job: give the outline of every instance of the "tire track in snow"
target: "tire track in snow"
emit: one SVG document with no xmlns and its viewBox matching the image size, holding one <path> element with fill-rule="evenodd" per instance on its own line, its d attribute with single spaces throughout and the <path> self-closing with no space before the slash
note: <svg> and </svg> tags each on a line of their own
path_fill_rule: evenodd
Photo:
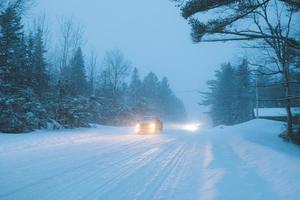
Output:
<svg viewBox="0 0 300 200">
<path fill-rule="evenodd" d="M 163 173 L 165 174 L 165 175 L 158 185 L 156 186 L 156 190 L 153 195 L 153 198 L 151 199 L 162 199 L 162 197 L 165 193 L 167 190 L 169 195 L 172 195 L 172 191 L 173 192 L 170 187 L 170 180 L 171 180 L 176 177 L 175 176 L 174 174 L 178 175 L 178 177 L 181 177 L 184 164 L 186 160 L 185 156 L 187 156 L 188 152 L 187 150 L 190 146 L 190 144 L 185 144 L 187 145 L 183 145 L 182 148 L 181 153 L 177 156 L 173 158 L 177 159 L 173 161 L 173 163 L 170 162 L 167 168 L 166 167 Z M 174 183 L 173 187 L 176 183 L 176 178 L 173 183 Z M 163 198 L 166 199 L 168 198 Z"/>
<path fill-rule="evenodd" d="M 105 196 L 104 199 L 108 198 L 104 195 L 106 194 L 107 195 L 112 189 L 118 187 L 123 180 L 126 179 L 136 172 L 154 162 L 156 162 L 156 159 L 159 159 L 162 154 L 168 152 L 169 150 L 167 149 L 172 149 L 175 144 L 171 142 L 166 145 L 168 146 L 163 146 L 161 151 L 155 151 L 155 153 L 150 156 L 146 157 L 143 158 L 141 163 L 135 164 L 137 162 L 132 162 L 132 159 L 129 159 L 129 163 L 132 165 L 128 165 L 128 162 L 121 163 L 117 162 L 114 168 L 109 171 L 115 171 L 113 172 L 117 175 L 111 176 L 111 173 L 109 173 L 105 172 L 110 176 L 108 180 L 107 180 L 99 186 L 96 187 L 91 193 L 81 197 L 80 199 L 100 198 L 101 196 Z M 137 153 L 138 159 L 139 159 L 142 154 L 147 152 L 147 151 L 142 153 L 140 152 Z M 154 148 L 158 148 L 156 144 Z M 133 161 L 137 159 L 133 157 Z M 115 190 L 114 193 L 116 193 Z"/>
<path fill-rule="evenodd" d="M 84 199 L 91 195 L 90 193 L 95 193 L 91 188 L 96 187 L 98 188 L 95 190 L 100 190 L 107 187 L 111 187 L 111 185 L 119 183 L 118 182 L 118 181 L 125 177 L 130 171 L 134 171 L 135 169 L 133 166 L 129 167 L 126 161 L 130 160 L 131 158 L 135 158 L 140 156 L 141 155 L 141 151 L 144 152 L 148 153 L 148 149 L 153 147 L 148 147 L 142 146 L 144 147 L 137 152 L 128 157 L 125 157 L 120 154 L 121 159 L 114 159 L 114 162 L 104 161 L 100 162 L 105 164 L 101 169 L 101 167 L 99 163 L 98 162 L 99 168 L 95 169 L 94 170 L 89 172 L 90 175 L 86 177 L 87 176 L 83 177 L 82 174 L 80 178 L 73 181 L 76 185 L 80 182 L 84 183 L 86 185 L 90 185 L 89 192 L 91 192 L 85 195 L 79 194 L 75 197 L 81 196 L 83 196 Z M 68 191 L 72 192 L 72 186 L 70 186 Z M 99 189 L 99 184 L 101 185 L 101 189 Z M 101 176 L 99 172 L 99 171 L 102 171 Z M 79 199 L 74 197 L 74 198 L 71 199 Z M 100 181 L 98 180 L 102 180 L 102 182 Z M 61 191 L 64 192 L 65 190 Z M 96 164 L 98 163 L 93 163 Z M 140 166 L 135 166 L 138 167 Z M 104 179 L 104 184 L 103 182 Z"/>
<path fill-rule="evenodd" d="M 83 164 L 81 161 L 80 165 L 73 166 L 64 170 L 58 172 L 57 173 L 55 168 L 54 170 L 56 173 L 50 176 L 45 176 L 44 178 L 40 179 L 8 192 L 0 195 L 0 198 L 8 197 L 22 191 L 27 190 L 30 188 L 34 188 L 34 186 L 38 186 L 39 187 L 43 184 L 52 179 L 58 178 L 70 173 L 74 171 L 82 170 L 84 174 L 84 172 L 86 167 L 95 162 L 95 159 L 99 158 L 105 162 L 105 158 L 109 158 L 112 154 L 118 154 L 121 152 L 126 152 L 126 149 L 130 148 L 132 150 L 141 148 L 138 145 L 148 144 L 150 142 L 146 140 L 142 143 L 138 141 L 133 143 L 129 143 L 125 145 L 117 146 L 115 151 L 110 150 L 112 149 L 107 149 L 105 155 L 102 157 L 97 154 L 95 155 L 90 156 L 87 158 L 83 160 Z M 130 156 L 129 154 L 129 157 L 124 156 L 123 161 L 126 161 Z M 69 154 L 69 156 L 74 158 L 74 154 L 73 152 Z M 50 158 L 49 163 L 52 163 L 58 160 L 51 160 Z M 64 160 L 67 158 L 65 157 L 61 157 L 58 159 Z M 104 149 L 101 147 L 99 147 L 99 149 Z M 96 149 L 94 149 L 90 151 L 94 151 Z M 115 164 L 114 162 L 113 165 Z"/>
<path fill-rule="evenodd" d="M 54 159 L 44 156 L 42 160 L 34 160 L 40 162 L 20 162 L 19 168 L 15 166 L 13 167 L 13 171 L 17 172 L 20 171 L 24 172 L 29 171 L 29 172 L 35 169 L 39 170 L 44 168 L 51 167 L 51 163 L 61 163 L 61 161 L 65 161 L 69 159 L 73 160 L 71 161 L 73 162 L 69 163 L 68 167 L 64 166 L 65 169 L 61 170 L 62 166 L 58 165 L 56 165 L 54 169 L 50 168 L 53 172 L 53 173 L 47 169 L 46 172 L 53 175 L 45 175 L 45 177 L 41 179 L 31 181 L 31 183 L 26 183 L 28 179 L 31 180 L 31 177 L 25 178 L 24 174 L 22 173 L 23 177 L 22 177 L 25 182 L 26 185 L 22 187 L 16 189 L 8 193 L 12 193 L 17 192 L 32 186 L 36 185 L 52 178 L 54 178 L 69 172 L 70 171 L 85 167 L 86 166 L 98 156 L 98 155 L 91 154 L 93 155 L 88 154 L 89 152 L 93 152 L 98 149 L 105 149 L 105 147 L 100 147 L 100 146 L 97 148 L 91 149 L 90 148 L 85 157 L 79 157 L 78 161 L 74 160 L 74 152 L 68 152 L 68 154 L 63 156 L 57 156 L 55 152 L 54 155 L 49 154 L 54 158 Z M 107 149 L 105 153 L 107 157 L 108 156 L 112 153 L 114 153 L 111 149 Z M 132 143 L 125 144 L 124 147 L 129 146 L 130 146 L 136 143 L 138 144 L 140 142 L 136 142 Z M 10 185 L 6 182 L 4 186 L 2 186 L 2 189 Z M 120 147 L 116 147 L 116 152 L 118 152 Z M 8 194 L 2 194 L 0 197 L 7 195 Z M 76 165 L 74 168 L 73 163 L 78 165 Z M 33 163 L 35 165 L 33 165 L 29 163 Z M 20 181 L 18 181 L 18 184 L 20 184 Z M 81 163 L 80 165 L 76 163 Z M 53 151 L 56 152 L 58 151 Z M 63 154 L 65 153 L 64 151 Z M 81 162 L 84 161 L 83 163 Z M 6 176 L 8 175 L 7 173 Z"/>
<path fill-rule="evenodd" d="M 179 141 L 177 137 L 177 141 L 174 141 L 175 148 L 170 148 L 166 149 L 159 154 L 157 158 L 150 163 L 144 167 L 134 172 L 134 174 L 121 182 L 115 187 L 105 195 L 98 199 L 153 199 L 155 194 L 171 173 L 175 172 L 175 168 L 179 170 L 179 162 L 183 160 L 187 151 L 189 144 L 185 142 Z M 127 187 L 130 182 L 130 192 Z"/>
<path fill-rule="evenodd" d="M 158 191 L 157 191 L 154 199 L 161 199 L 172 200 L 176 199 L 180 200 L 182 199 L 189 200 L 193 200 L 199 196 L 199 191 L 198 187 L 201 183 L 201 177 L 200 168 L 203 161 L 203 149 L 201 148 L 199 143 L 197 144 L 198 141 L 192 141 L 188 147 L 185 154 L 179 162 L 173 169 L 170 175 L 164 182 Z"/>
<path fill-rule="evenodd" d="M 198 145 L 196 140 L 197 136 L 187 137 L 177 134 L 167 134 L 156 136 L 152 138 L 147 138 L 143 136 L 132 136 L 132 140 L 128 135 L 120 136 L 120 142 L 107 140 L 103 142 L 95 142 L 80 144 L 75 143 L 69 144 L 68 148 L 56 148 L 42 149 L 48 154 L 43 157 L 37 154 L 31 159 L 31 163 L 37 161 L 37 163 L 31 165 L 28 160 L 24 166 L 17 164 L 18 168 L 13 169 L 19 171 L 47 167 L 47 170 L 40 170 L 46 173 L 41 176 L 34 176 L 32 180 L 30 178 L 34 173 L 28 173 L 28 175 L 12 182 L 17 186 L 13 189 L 9 188 L 5 189 L 6 193 L 0 195 L 0 199 L 20 199 L 20 197 L 28 199 L 68 199 L 72 200 L 79 199 L 121 199 L 118 197 L 129 197 L 126 199 L 157 199 L 164 198 L 173 199 L 175 195 L 174 188 L 179 187 L 182 183 L 179 181 L 188 181 L 185 176 L 193 177 L 186 171 L 190 169 L 196 169 L 200 165 L 201 159 L 193 159 L 204 150 L 199 150 L 202 144 Z M 21 155 L 30 154 L 30 150 Z M 193 161 L 200 162 L 195 166 Z M 19 179 L 22 183 L 16 183 Z M 52 167 L 46 165 L 54 164 Z M 196 193 L 192 193 L 194 198 Z"/>
<path fill-rule="evenodd" d="M 133 195 L 136 197 L 133 199 L 154 199 L 154 195 L 161 185 L 169 175 L 174 167 L 175 167 L 184 154 L 184 147 L 185 145 L 183 144 L 179 146 L 177 144 L 175 149 L 170 149 L 172 150 L 168 152 L 164 152 L 168 155 L 165 156 L 161 154 L 158 160 L 154 161 L 154 163 L 161 163 L 161 165 L 156 167 L 151 162 L 151 166 L 147 166 L 147 169 L 141 169 L 146 171 L 146 173 L 141 173 L 147 176 L 143 177 L 145 178 L 140 177 L 140 179 L 145 180 L 150 179 L 143 184 L 141 184 L 142 188 L 143 189 Z M 137 175 L 140 176 L 139 174 L 142 174 L 137 172 Z M 149 174 L 151 174 L 151 177 L 149 177 Z M 147 170 L 151 170 L 149 171 L 147 173 Z M 152 170 L 153 172 L 150 171 Z"/>
</svg>

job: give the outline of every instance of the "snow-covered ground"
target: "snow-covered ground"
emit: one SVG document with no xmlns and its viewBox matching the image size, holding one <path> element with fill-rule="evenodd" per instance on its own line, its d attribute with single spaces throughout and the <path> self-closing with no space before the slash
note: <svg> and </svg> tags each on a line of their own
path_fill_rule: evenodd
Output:
<svg viewBox="0 0 300 200">
<path fill-rule="evenodd" d="M 282 123 L 264 120 L 254 120 L 243 124 L 230 127 L 222 126 L 208 130 L 201 130 L 197 132 L 189 132 L 182 130 L 166 130 L 162 135 L 146 136 L 137 135 L 131 128 L 119 128 L 101 127 L 90 129 L 79 129 L 54 132 L 38 131 L 34 133 L 18 135 L 12 135 L 0 134 L 0 200 L 12 199 L 23 200 L 23 199 L 40 200 L 66 199 L 70 200 L 85 199 L 99 199 L 103 200 L 118 199 L 126 200 L 141 199 L 176 199 L 183 200 L 196 199 L 209 200 L 213 199 L 222 200 L 269 200 L 300 200 L 300 148 L 284 142 L 277 136 L 282 127 Z"/>
</svg>

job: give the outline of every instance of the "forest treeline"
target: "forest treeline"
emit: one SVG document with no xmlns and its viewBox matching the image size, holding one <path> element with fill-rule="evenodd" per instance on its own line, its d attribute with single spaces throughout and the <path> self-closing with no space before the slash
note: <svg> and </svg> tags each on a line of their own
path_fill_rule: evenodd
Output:
<svg viewBox="0 0 300 200">
<path fill-rule="evenodd" d="M 255 111 L 255 107 L 264 108 L 284 108 L 285 104 L 284 101 L 276 101 L 284 96 L 284 89 L 282 85 L 278 84 L 272 84 L 275 82 L 280 81 L 280 76 L 276 75 L 272 76 L 264 74 L 253 73 L 253 71 L 249 65 L 248 59 L 242 59 L 239 64 L 224 63 L 220 67 L 220 69 L 215 72 L 215 79 L 208 81 L 207 83 L 209 90 L 206 92 L 201 92 L 203 99 L 200 103 L 202 105 L 210 106 L 210 110 L 209 113 L 212 118 L 214 125 L 232 125 L 248 121 L 249 120 L 254 119 Z M 291 71 L 291 80 L 296 82 L 300 80 L 300 73 L 296 71 Z M 300 87 L 296 84 L 291 85 L 292 94 L 296 96 L 300 94 Z M 300 99 L 294 99 L 291 103 L 292 107 L 300 107 Z M 258 68 L 263 72 L 264 68 Z"/>
<path fill-rule="evenodd" d="M 120 50 L 113 50 L 106 53 L 99 69 L 96 55 L 92 53 L 88 59 L 82 48 L 82 30 L 74 25 L 74 21 L 62 19 L 59 43 L 55 50 L 55 55 L 50 56 L 45 40 L 45 30 L 42 23 L 36 23 L 34 28 L 25 27 L 22 20 L 27 5 L 25 0 L 0 2 L 0 131 L 14 133 L 30 131 L 41 128 L 78 127 L 87 127 L 92 123 L 111 125 L 126 125 L 131 124 L 137 119 L 145 115 L 155 115 L 167 120 L 183 120 L 186 116 L 184 105 L 176 96 L 172 90 L 166 77 L 160 80 L 152 71 L 144 77 L 140 77 L 138 69 L 133 67 Z"/>
<path fill-rule="evenodd" d="M 263 84 L 259 84 L 259 88 L 263 88 L 260 93 L 260 106 L 265 107 L 284 106 L 287 114 L 287 130 L 280 135 L 288 141 L 296 142 L 300 144 L 300 122 L 292 111 L 292 107 L 296 105 L 300 98 L 299 88 L 300 86 L 299 74 L 300 62 L 300 39 L 299 34 L 300 2 L 297 0 L 254 0 L 240 1 L 230 0 L 226 1 L 220 0 L 211 1 L 193 0 L 173 0 L 180 8 L 183 17 L 188 21 L 191 26 L 191 38 L 195 43 L 204 42 L 239 42 L 248 52 L 254 56 L 249 57 L 249 63 L 250 71 L 255 73 L 256 83 L 264 79 Z M 241 110 L 239 104 L 236 100 L 236 96 L 241 95 L 236 92 L 240 86 L 233 88 L 234 91 L 229 91 L 226 85 L 219 85 L 226 82 L 228 77 L 233 78 L 233 74 L 237 74 L 239 69 L 232 70 L 226 63 L 216 75 L 216 80 L 208 84 L 211 88 L 211 93 L 207 97 L 212 106 L 211 111 L 216 124 L 222 123 L 231 124 L 246 120 L 250 114 L 249 111 Z M 224 101 L 224 110 L 220 111 L 214 108 L 221 106 L 219 101 Z M 247 89 L 245 88 L 248 92 L 247 96 L 252 96 L 251 88 Z M 236 85 L 228 84 L 233 87 L 242 83 L 236 81 Z M 217 96 L 221 96 L 223 100 L 216 100 Z M 224 92 L 220 92 L 220 88 L 224 88 Z M 221 112 L 221 116 L 217 116 L 217 112 Z M 245 118 L 244 117 L 244 111 L 248 113 Z M 237 119 L 237 115 L 241 115 L 241 119 Z M 245 105 L 246 110 L 251 106 Z M 240 74 L 234 78 L 239 79 Z M 241 97 L 243 102 L 245 98 Z"/>
</svg>

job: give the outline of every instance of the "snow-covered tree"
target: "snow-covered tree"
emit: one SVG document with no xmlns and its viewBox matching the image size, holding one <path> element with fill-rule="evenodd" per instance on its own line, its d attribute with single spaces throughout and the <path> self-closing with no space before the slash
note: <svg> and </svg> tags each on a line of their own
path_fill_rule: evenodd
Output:
<svg viewBox="0 0 300 200">
<path fill-rule="evenodd" d="M 254 96 L 251 82 L 251 78 L 250 73 L 248 69 L 247 61 L 243 60 L 242 64 L 236 67 L 233 66 L 229 63 L 223 64 L 220 70 L 216 71 L 215 78 L 217 79 L 208 82 L 209 92 L 203 92 L 204 98 L 201 104 L 210 106 L 210 114 L 215 125 L 223 124 L 230 125 L 246 121 L 253 117 Z"/>
<path fill-rule="evenodd" d="M 0 33 L 0 79 L 6 84 L 16 85 L 20 81 L 19 76 L 21 75 L 22 71 L 21 61 L 18 56 L 22 56 L 24 46 L 23 39 L 24 34 L 23 31 L 23 26 L 21 22 L 21 15 L 16 8 L 14 4 L 9 5 L 1 14 L 0 21 L 0 28 L 1 26 Z"/>
<path fill-rule="evenodd" d="M 46 50 L 45 49 L 43 39 L 43 31 L 39 27 L 34 38 L 34 43 L 32 55 L 33 62 L 31 62 L 33 67 L 33 73 L 34 79 L 33 87 L 39 97 L 41 98 L 46 91 L 47 93 L 48 87 L 49 78 L 49 74 L 47 71 L 47 63 L 45 57 Z M 32 41 L 29 41 L 29 45 L 31 45 L 30 42 Z"/>
<path fill-rule="evenodd" d="M 75 95 L 86 95 L 87 93 L 87 88 L 88 90 L 87 84 L 85 68 L 84 60 L 81 48 L 79 47 L 75 53 L 70 63 L 70 79 L 72 86 L 72 94 Z"/>
<path fill-rule="evenodd" d="M 238 123 L 244 122 L 249 120 L 253 118 L 253 113 L 254 101 L 255 97 L 254 94 L 251 80 L 251 76 L 247 60 L 243 59 L 242 63 L 238 66 L 237 65 L 236 74 L 236 84 L 237 88 L 236 95 L 236 112 L 238 112 L 238 115 L 236 121 Z"/>
</svg>

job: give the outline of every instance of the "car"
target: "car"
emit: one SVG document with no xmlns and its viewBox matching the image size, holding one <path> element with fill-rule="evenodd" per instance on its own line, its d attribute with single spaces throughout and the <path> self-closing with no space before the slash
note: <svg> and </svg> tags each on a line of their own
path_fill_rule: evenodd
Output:
<svg viewBox="0 0 300 200">
<path fill-rule="evenodd" d="M 147 116 L 148 117 L 145 117 L 140 121 L 136 124 L 136 132 L 140 134 L 150 134 L 161 133 L 163 129 L 163 124 L 161 120 L 159 118 L 155 117 L 151 117 Z"/>
</svg>

